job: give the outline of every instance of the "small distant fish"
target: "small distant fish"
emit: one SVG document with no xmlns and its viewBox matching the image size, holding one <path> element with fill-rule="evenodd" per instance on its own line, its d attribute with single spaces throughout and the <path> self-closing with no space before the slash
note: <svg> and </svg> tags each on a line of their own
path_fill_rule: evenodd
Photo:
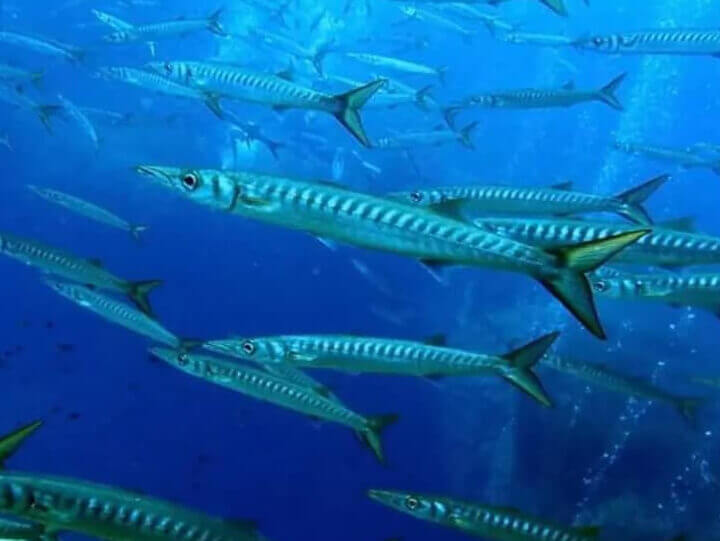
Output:
<svg viewBox="0 0 720 541">
<path fill-rule="evenodd" d="M 62 108 L 56 105 L 39 104 L 32 99 L 25 95 L 17 92 L 13 89 L 0 84 L 0 101 L 21 109 L 33 112 L 36 114 L 48 132 L 52 134 L 52 126 L 50 121 L 52 116 L 58 113 Z"/>
<path fill-rule="evenodd" d="M 541 366 L 546 366 L 560 372 L 571 375 L 593 385 L 600 386 L 609 390 L 626 395 L 664 403 L 669 405 L 676 409 L 681 416 L 691 425 L 695 423 L 698 409 L 703 403 L 702 398 L 678 396 L 661 389 L 649 382 L 623 375 L 602 365 L 582 362 L 571 359 L 565 356 L 551 355 L 545 355 L 540 361 Z"/>
<path fill-rule="evenodd" d="M 492 506 L 472 503 L 439 496 L 427 495 L 410 492 L 371 489 L 367 495 L 376 502 L 419 519 L 464 532 L 473 536 L 500 541 L 595 541 L 600 533 L 600 528 L 592 526 L 564 527 L 526 514 L 513 508 Z"/>
<path fill-rule="evenodd" d="M 538 215 L 564 215 L 594 212 L 614 212 L 638 224 L 645 225 L 651 224 L 652 220 L 642 204 L 658 189 L 669 180 L 670 176 L 662 175 L 614 196 L 603 196 L 570 190 L 571 186 L 560 185 L 553 187 L 528 187 L 489 185 L 475 185 L 432 188 L 390 193 L 389 197 L 417 206 L 425 207 L 444 215 L 464 220 L 467 213 L 476 214 L 484 213 Z"/>
<path fill-rule="evenodd" d="M 181 18 L 174 20 L 155 23 L 135 25 L 115 18 L 112 24 L 116 26 L 122 24 L 125 28 L 120 28 L 115 32 L 104 37 L 105 41 L 112 43 L 126 43 L 138 41 L 150 42 L 171 37 L 183 36 L 196 31 L 207 30 L 217 35 L 225 37 L 227 34 L 219 21 L 223 10 L 219 9 L 204 19 L 187 19 Z"/>
<path fill-rule="evenodd" d="M 391 88 L 392 83 L 388 80 L 387 84 L 376 93 L 368 102 L 364 108 L 371 109 L 394 108 L 399 106 L 411 104 L 422 110 L 428 110 L 431 96 L 432 85 L 428 85 L 418 90 L 404 85 L 402 89 Z M 359 87 L 364 83 L 340 76 L 334 75 L 328 76 L 328 80 L 333 80 L 350 87 Z"/>
<path fill-rule="evenodd" d="M 55 275 L 79 283 L 91 285 L 100 289 L 119 292 L 128 296 L 144 313 L 151 314 L 151 309 L 147 295 L 163 282 L 155 280 L 132 282 L 118 278 L 103 268 L 99 262 L 80 258 L 58 249 L 44 244 L 34 240 L 22 238 L 8 233 L 0 233 L 0 252 L 21 262 L 39 269 L 45 273 Z"/>
<path fill-rule="evenodd" d="M 712 170 L 716 174 L 720 175 L 720 155 L 709 157 L 702 155 L 703 146 L 690 147 L 685 149 L 673 148 L 627 141 L 614 141 L 614 148 L 625 153 L 674 164 L 678 165 L 682 168 L 686 169 L 695 168 L 703 168 Z"/>
<path fill-rule="evenodd" d="M 171 332 L 166 329 L 157 321 L 146 314 L 126 304 L 96 292 L 84 286 L 46 279 L 46 284 L 57 293 L 77 304 L 95 313 L 105 319 L 132 331 L 147 337 L 156 342 L 175 348 L 185 347 L 186 343 Z"/>
<path fill-rule="evenodd" d="M 679 29 L 675 28 L 611 34 L 607 35 L 594 35 L 577 39 L 571 44 L 577 48 L 608 54 L 656 54 L 679 55 L 709 55 L 716 56 L 720 55 L 720 30 L 714 29 Z"/>
<path fill-rule="evenodd" d="M 103 67 L 98 70 L 101 75 L 142 88 L 163 94 L 201 101 L 219 118 L 223 119 L 224 113 L 220 105 L 218 96 L 177 82 L 157 74 L 134 68 L 126 67 Z"/>
<path fill-rule="evenodd" d="M 0 83 L 21 84 L 21 83 L 30 82 L 37 86 L 40 86 L 45 72 L 40 71 L 32 72 L 6 64 L 0 64 Z"/>
<path fill-rule="evenodd" d="M 226 361 L 205 355 L 190 354 L 162 348 L 151 348 L 152 353 L 172 366 L 182 371 L 210 382 L 267 402 L 317 418 L 351 427 L 371 449 L 380 463 L 385 461 L 380 438 L 381 432 L 398 418 L 394 415 L 384 415 L 373 417 L 365 417 L 350 410 L 340 404 L 313 391 L 266 372 L 244 366 L 235 362 Z"/>
<path fill-rule="evenodd" d="M 378 80 L 339 95 L 328 95 L 299 85 L 275 75 L 253 72 L 233 65 L 178 61 L 151 63 L 147 66 L 155 72 L 185 84 L 192 85 L 196 91 L 209 91 L 214 95 L 270 106 L 275 109 L 288 109 L 293 108 L 322 111 L 332 114 L 363 146 L 370 146 L 370 142 L 364 130 L 359 111 L 384 84 L 384 80 Z"/>
<path fill-rule="evenodd" d="M 479 122 L 474 122 L 456 131 L 455 130 L 440 128 L 432 131 L 409 133 L 403 133 L 392 136 L 377 139 L 373 144 L 373 148 L 391 150 L 401 149 L 406 150 L 422 147 L 437 146 L 456 142 L 469 149 L 474 149 L 475 147 L 471 137 L 472 133 L 477 126 Z"/>
<path fill-rule="evenodd" d="M 129 32 L 134 30 L 134 25 L 123 20 L 117 17 L 107 13 L 101 11 L 96 9 L 90 9 L 94 16 L 103 23 L 109 26 L 115 30 L 121 32 Z"/>
<path fill-rule="evenodd" d="M 454 2 L 452 3 L 444 3 L 438 4 L 438 7 L 444 11 L 463 19 L 463 20 L 474 19 L 483 23 L 492 35 L 497 34 L 499 30 L 504 35 L 515 30 L 516 26 L 502 19 L 498 16 L 489 14 L 479 10 L 472 5 L 467 3 Z"/>
<path fill-rule="evenodd" d="M 69 115 L 80 127 L 90 139 L 92 142 L 94 147 L 97 149 L 99 145 L 99 140 L 95 128 L 92 123 L 82 110 L 69 100 L 59 93 L 58 98 L 64 109 Z"/>
<path fill-rule="evenodd" d="M 356 61 L 380 68 L 390 69 L 396 71 L 418 75 L 425 75 L 439 78 L 441 83 L 445 83 L 445 76 L 447 71 L 447 67 L 434 68 L 418 63 L 397 58 L 367 53 L 355 52 L 348 52 L 344 55 Z"/>
<path fill-rule="evenodd" d="M 546 46 L 567 46 L 572 45 L 574 41 L 573 39 L 563 35 L 545 34 L 524 32 L 514 31 L 499 34 L 498 36 L 502 41 L 519 44 L 530 44 Z"/>
<path fill-rule="evenodd" d="M 469 42 L 477 35 L 476 32 L 471 31 L 457 23 L 438 14 L 431 11 L 421 9 L 415 5 L 407 4 L 403 4 L 400 8 L 403 14 L 411 21 L 417 21 L 430 24 L 442 29 L 445 31 L 454 33 L 460 35 L 465 41 Z"/>
<path fill-rule="evenodd" d="M 87 201 L 60 191 L 47 188 L 38 187 L 33 185 L 28 185 L 29 189 L 41 197 L 51 202 L 71 210 L 72 211 L 96 221 L 128 232 L 136 240 L 140 239 L 140 234 L 148 228 L 142 225 L 133 225 L 105 209 Z"/>
<path fill-rule="evenodd" d="M 85 51 L 74 46 L 65 44 L 46 38 L 16 32 L 6 31 L 0 31 L 0 43 L 4 43 L 21 47 L 44 54 L 57 57 L 61 57 L 74 63 L 83 62 L 85 55 Z"/>
<path fill-rule="evenodd" d="M 323 63 L 325 58 L 333 49 L 333 41 L 327 41 L 320 43 L 317 47 L 311 48 L 307 48 L 298 43 L 292 38 L 286 35 L 275 33 L 259 27 L 250 28 L 248 37 L 253 38 L 253 45 L 262 45 L 274 52 L 288 55 L 299 61 L 304 61 L 309 62 L 320 76 L 324 75 Z"/>
</svg>

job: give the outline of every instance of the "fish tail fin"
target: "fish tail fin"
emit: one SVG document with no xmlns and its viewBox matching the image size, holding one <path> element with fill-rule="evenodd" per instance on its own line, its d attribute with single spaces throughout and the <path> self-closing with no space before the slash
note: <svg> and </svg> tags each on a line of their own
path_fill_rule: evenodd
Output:
<svg viewBox="0 0 720 541">
<path fill-rule="evenodd" d="M 431 91 L 434 85 L 428 85 L 416 91 L 415 98 L 415 103 L 417 107 L 424 111 L 428 111 L 427 100 L 432 97 L 431 95 Z"/>
<path fill-rule="evenodd" d="M 225 9 L 223 6 L 209 15 L 207 20 L 208 28 L 211 32 L 224 37 L 228 35 L 221 23 L 220 19 Z"/>
<path fill-rule="evenodd" d="M 279 160 L 278 150 L 286 146 L 285 144 L 277 141 L 268 140 L 266 143 L 268 149 L 275 159 L 275 160 Z"/>
<path fill-rule="evenodd" d="M 30 79 L 33 85 L 34 85 L 38 88 L 42 88 L 44 77 L 44 71 L 40 71 L 32 73 Z"/>
<path fill-rule="evenodd" d="M 598 338 L 605 340 L 606 336 L 598 316 L 589 282 L 585 274 L 596 269 L 622 250 L 647 234 L 650 230 L 644 229 L 623 233 L 602 239 L 585 242 L 580 244 L 549 249 L 546 250 L 559 258 L 559 268 L 557 274 L 547 277 L 540 277 L 539 281 L 551 293 L 574 315 L 582 325 Z"/>
<path fill-rule="evenodd" d="M 442 86 L 445 86 L 447 81 L 446 76 L 447 78 L 448 67 L 446 66 L 441 66 L 437 68 L 437 72 L 438 78 Z"/>
<path fill-rule="evenodd" d="M 652 220 L 643 205 L 644 202 L 664 184 L 670 179 L 670 175 L 661 175 L 619 194 L 614 197 L 621 202 L 623 206 L 618 212 L 622 215 L 634 222 L 643 225 L 648 225 L 652 224 Z"/>
<path fill-rule="evenodd" d="M 455 121 L 458 114 L 462 111 L 462 107 L 457 105 L 453 106 L 451 105 L 442 109 L 442 113 L 447 125 L 452 129 L 455 129 Z"/>
<path fill-rule="evenodd" d="M 358 434 L 362 442 L 368 446 L 373 452 L 379 462 L 384 465 L 385 460 L 382 448 L 381 439 L 382 432 L 389 426 L 398 420 L 398 415 L 394 414 L 385 414 L 387 415 L 371 416 L 367 418 L 367 428 Z"/>
<path fill-rule="evenodd" d="M 152 309 L 148 297 L 149 293 L 154 289 L 164 283 L 160 280 L 147 280 L 145 281 L 131 282 L 127 293 L 129 297 L 138 308 L 144 313 L 152 317 Z"/>
<path fill-rule="evenodd" d="M 36 112 L 41 122 L 45 127 L 50 134 L 54 133 L 53 132 L 51 121 L 51 117 L 59 112 L 63 107 L 56 105 L 41 105 L 37 107 Z"/>
<path fill-rule="evenodd" d="M 326 56 L 334 50 L 335 39 L 330 39 L 319 45 L 315 50 L 310 60 L 316 72 L 322 77 L 324 77 L 324 61 Z"/>
<path fill-rule="evenodd" d="M 70 51 L 71 61 L 74 64 L 84 64 L 87 59 L 87 50 L 78 48 Z"/>
<path fill-rule="evenodd" d="M 564 0 L 541 0 L 541 2 L 549 8 L 555 13 L 562 16 L 568 16 L 568 12 Z"/>
<path fill-rule="evenodd" d="M 473 132 L 477 127 L 479 123 L 475 121 L 462 128 L 458 133 L 460 143 L 465 147 L 469 149 L 475 149 L 474 141 L 473 143 L 471 136 Z"/>
<path fill-rule="evenodd" d="M 503 355 L 503 359 L 507 360 L 509 367 L 502 369 L 501 374 L 505 379 L 526 393 L 545 407 L 552 407 L 552 402 L 539 379 L 532 369 L 543 356 L 561 333 L 553 332 L 537 339 L 515 350 Z"/>
<path fill-rule="evenodd" d="M 706 399 L 693 397 L 679 398 L 675 403 L 675 406 L 678 412 L 691 427 L 695 428 L 697 425 L 698 410 L 704 405 Z"/>
<path fill-rule="evenodd" d="M 205 92 L 204 94 L 205 98 L 204 102 L 207 107 L 220 119 L 224 119 L 225 114 L 220 103 L 221 96 L 217 94 L 210 92 Z"/>
<path fill-rule="evenodd" d="M 140 234 L 148 229 L 148 226 L 140 225 L 131 225 L 129 231 L 131 235 L 134 240 L 139 241 L 141 240 Z"/>
<path fill-rule="evenodd" d="M 615 94 L 619 87 L 626 77 L 628 73 L 622 73 L 616 77 L 609 83 L 603 87 L 598 92 L 598 99 L 602 101 L 614 109 L 621 111 L 625 109 Z"/>
<path fill-rule="evenodd" d="M 384 79 L 379 79 L 343 94 L 334 96 L 340 107 L 340 111 L 333 114 L 343 126 L 365 147 L 370 147 L 371 144 L 364 130 L 359 112 L 366 103 L 386 82 Z"/>
<path fill-rule="evenodd" d="M 11 457 L 30 435 L 31 435 L 44 423 L 40 420 L 38 420 L 21 427 L 0 438 L 0 468 L 4 467 L 4 462 Z"/>
</svg>

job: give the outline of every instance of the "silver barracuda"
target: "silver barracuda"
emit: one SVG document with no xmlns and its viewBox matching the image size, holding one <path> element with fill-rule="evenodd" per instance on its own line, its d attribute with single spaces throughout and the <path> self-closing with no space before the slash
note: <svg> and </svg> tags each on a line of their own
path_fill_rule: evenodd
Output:
<svg viewBox="0 0 720 541">
<path fill-rule="evenodd" d="M 345 56 L 359 62 L 380 68 L 388 69 L 399 72 L 436 77 L 444 84 L 447 67 L 435 68 L 418 63 L 397 58 L 367 53 L 357 52 L 346 52 Z"/>
<path fill-rule="evenodd" d="M 42 71 L 31 72 L 8 64 L 0 64 L 0 82 L 3 83 L 19 84 L 21 83 L 30 82 L 38 86 L 41 84 L 44 74 Z"/>
<path fill-rule="evenodd" d="M 306 387 L 292 383 L 285 379 L 260 370 L 246 367 L 236 362 L 226 361 L 205 355 L 190 354 L 162 348 L 152 348 L 151 352 L 162 360 L 186 373 L 232 390 L 306 415 L 346 426 L 354 430 L 371 449 L 379 462 L 384 463 L 384 457 L 380 437 L 381 432 L 398 418 L 394 415 L 385 415 L 373 417 L 365 417 L 350 410 L 336 401 L 325 397 Z"/>
<path fill-rule="evenodd" d="M 458 219 L 466 219 L 466 215 L 487 213 L 537 215 L 565 215 L 598 212 L 614 212 L 636 223 L 643 225 L 651 224 L 652 220 L 642 204 L 671 177 L 663 175 L 614 196 L 605 196 L 573 191 L 560 184 L 556 187 L 527 187 L 492 185 L 475 185 L 436 187 L 405 192 L 389 193 L 388 197 L 416 206 L 424 207 L 444 215 Z"/>
<path fill-rule="evenodd" d="M 501 541 L 593 541 L 597 539 L 601 530 L 596 527 L 565 527 L 531 516 L 513 508 L 492 506 L 467 502 L 440 496 L 428 495 L 411 492 L 373 489 L 368 491 L 368 496 L 375 501 L 392 509 L 409 515 L 415 518 L 464 532 L 476 537 Z"/>
<path fill-rule="evenodd" d="M 403 203 L 350 190 L 337 185 L 245 172 L 229 172 L 146 165 L 136 166 L 137 172 L 194 201 L 228 213 L 241 215 L 356 246 L 404 255 L 435 265 L 460 265 L 486 267 L 526 274 L 536 278 L 552 293 L 597 337 L 604 336 L 585 273 L 594 270 L 620 251 L 646 234 L 648 230 L 626 230 L 618 235 L 596 242 L 545 250 Z"/>
<path fill-rule="evenodd" d="M 353 373 L 371 373 L 431 377 L 460 376 L 499 376 L 517 387 L 545 406 L 551 406 L 551 401 L 531 369 L 557 338 L 558 333 L 552 333 L 504 355 L 489 355 L 410 341 L 337 335 L 309 335 L 260 337 L 207 341 L 202 347 L 214 352 L 268 365 L 287 365 L 303 369 L 328 368 Z"/>
<path fill-rule="evenodd" d="M 720 29 L 659 29 L 653 30 L 588 36 L 579 38 L 572 43 L 576 48 L 609 54 L 657 54 L 680 55 L 720 55 Z"/>
<path fill-rule="evenodd" d="M 139 69 L 127 67 L 104 67 L 99 69 L 99 75 L 162 94 L 201 101 L 219 118 L 223 118 L 223 112 L 219 102 L 219 96 L 187 85 L 182 84 L 157 74 Z"/>
<path fill-rule="evenodd" d="M 680 274 L 665 272 L 646 273 L 642 274 L 621 271 L 611 272 L 606 272 L 602 269 L 590 277 L 592 289 L 598 296 L 621 300 L 657 302 L 673 306 L 687 306 L 696 307 L 710 312 L 720 318 L 720 273 L 684 273 Z"/>
<path fill-rule="evenodd" d="M 675 164 L 685 169 L 698 168 L 709 169 L 720 175 L 720 155 L 712 157 L 704 156 L 702 146 L 691 147 L 684 149 L 658 146 L 626 141 L 617 141 L 613 144 L 615 149 L 628 154 L 639 156 L 668 163 Z"/>
<path fill-rule="evenodd" d="M 303 46 L 287 35 L 271 32 L 266 29 L 255 27 L 248 30 L 248 38 L 252 39 L 251 43 L 255 46 L 262 46 L 272 52 L 292 56 L 295 60 L 309 62 L 320 76 L 324 76 L 323 62 L 326 56 L 331 52 L 333 44 L 332 40 L 321 43 L 315 47 L 309 48 Z"/>
<path fill-rule="evenodd" d="M 159 39 L 181 36 L 197 31 L 207 30 L 217 35 L 225 37 L 227 34 L 220 23 L 221 10 L 217 10 L 205 19 L 179 19 L 147 24 L 133 24 L 114 18 L 113 26 L 117 26 L 122 22 L 126 27 L 104 37 L 105 41 L 112 43 L 126 43 L 138 41 L 153 42 Z"/>
<path fill-rule="evenodd" d="M 52 134 L 52 126 L 50 121 L 52 116 L 56 114 L 61 108 L 60 106 L 43 104 L 38 103 L 31 98 L 23 94 L 17 92 L 12 88 L 0 85 L 0 101 L 22 110 L 26 110 L 35 113 L 48 132 Z"/>
<path fill-rule="evenodd" d="M 86 52 L 74 46 L 64 44 L 48 38 L 8 31 L 0 31 L 0 43 L 3 43 L 20 47 L 46 55 L 64 58 L 72 62 L 82 62 Z"/>
<path fill-rule="evenodd" d="M 403 133 L 392 136 L 377 139 L 373 144 L 373 148 L 388 150 L 408 150 L 421 147 L 433 147 L 456 142 L 469 149 L 474 149 L 475 147 L 471 137 L 479 122 L 473 122 L 456 131 L 452 129 L 440 128 L 432 131 Z"/>
<path fill-rule="evenodd" d="M 665 267 L 676 267 L 705 264 L 720 264 L 720 238 L 711 236 L 677 230 L 657 225 L 652 227 L 648 234 L 612 258 L 612 263 L 624 263 L 650 265 Z M 634 230 L 632 226 L 626 224 L 559 219 L 505 218 L 480 218 L 473 221 L 475 225 L 490 232 L 515 240 L 550 249 L 573 242 L 591 242 L 625 233 Z"/>
<path fill-rule="evenodd" d="M 277 76 L 250 71 L 231 65 L 187 61 L 151 63 L 147 66 L 155 72 L 178 82 L 227 98 L 265 105 L 277 109 L 286 109 L 293 108 L 326 112 L 332 114 L 363 146 L 371 146 L 365 133 L 359 112 L 369 99 L 385 84 L 383 80 L 377 80 L 345 93 L 336 95 L 325 94 L 299 85 Z"/>
<path fill-rule="evenodd" d="M 521 44 L 530 44 L 555 47 L 572 45 L 573 39 L 563 35 L 511 31 L 500 34 L 498 38 L 503 41 L 510 43 Z"/>
<path fill-rule="evenodd" d="M 58 94 L 58 98 L 63 108 L 67 113 L 78 125 L 92 141 L 94 147 L 97 149 L 99 145 L 99 141 L 97 133 L 94 126 L 90 120 L 80 108 L 62 95 Z"/>
<path fill-rule="evenodd" d="M 424 4 L 451 4 L 455 3 L 462 4 L 481 4 L 495 6 L 506 3 L 511 0 L 428 0 L 414 0 L 413 3 Z M 564 0 L 537 0 L 543 5 L 549 8 L 555 13 L 559 15 L 566 16 L 568 15 Z M 407 1 L 405 0 L 396 0 L 399 1 Z"/>
<path fill-rule="evenodd" d="M 583 362 L 574 360 L 567 357 L 549 354 L 544 356 L 540 361 L 541 365 L 565 374 L 573 376 L 594 386 L 602 387 L 611 391 L 626 395 L 663 403 L 672 407 L 689 423 L 693 426 L 696 420 L 697 410 L 703 403 L 701 398 L 679 396 L 666 391 L 650 383 L 637 378 L 624 375 L 610 369 L 603 365 Z"/>
<path fill-rule="evenodd" d="M 446 31 L 458 34 L 466 41 L 471 41 L 478 33 L 471 31 L 457 23 L 438 14 L 430 11 L 419 8 L 415 5 L 404 4 L 400 6 L 400 10 L 408 19 L 434 25 Z"/>
<path fill-rule="evenodd" d="M 156 342 L 175 348 L 185 347 L 185 342 L 164 327 L 156 320 L 142 312 L 124 303 L 96 292 L 84 286 L 46 279 L 46 284 L 57 293 L 78 305 L 91 311 L 109 321 L 137 333 L 147 337 Z"/>
<path fill-rule="evenodd" d="M 0 233 L 0 252 L 21 262 L 37 268 L 44 273 L 54 275 L 74 282 L 91 285 L 99 289 L 119 292 L 126 295 L 145 313 L 152 313 L 148 297 L 151 290 L 160 285 L 162 281 L 154 280 L 132 282 L 116 277 L 108 271 L 97 261 L 80 258 L 61 250 L 33 240 L 20 237 L 7 233 Z"/>
<path fill-rule="evenodd" d="M 33 185 L 28 185 L 28 188 L 34 193 L 46 200 L 101 223 L 120 229 L 129 233 L 136 240 L 140 238 L 140 234 L 148 228 L 145 226 L 132 224 L 105 209 L 87 201 L 60 191 L 52 189 L 40 187 Z"/>
<path fill-rule="evenodd" d="M 105 24 L 117 31 L 124 32 L 129 32 L 134 29 L 134 25 L 123 20 L 117 17 L 107 13 L 101 11 L 96 9 L 91 9 L 92 14 L 100 21 Z"/>
</svg>

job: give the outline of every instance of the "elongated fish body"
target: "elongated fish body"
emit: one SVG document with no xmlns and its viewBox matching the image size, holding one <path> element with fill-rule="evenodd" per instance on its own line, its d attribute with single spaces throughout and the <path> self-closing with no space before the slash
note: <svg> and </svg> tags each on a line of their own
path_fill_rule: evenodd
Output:
<svg viewBox="0 0 720 541">
<path fill-rule="evenodd" d="M 269 373 L 274 375 L 298 386 L 307 388 L 329 399 L 337 400 L 326 386 L 295 367 L 282 364 L 265 364 L 261 367 Z"/>
<path fill-rule="evenodd" d="M 498 36 L 502 41 L 519 44 L 532 44 L 546 46 L 567 46 L 573 44 L 573 39 L 563 35 L 546 34 L 514 31 L 511 31 Z"/>
<path fill-rule="evenodd" d="M 409 149 L 426 146 L 439 146 L 460 141 L 459 133 L 449 130 L 434 130 L 436 131 L 401 134 L 396 136 L 380 138 L 375 141 L 373 147 L 379 149 L 391 150 L 402 149 Z"/>
<path fill-rule="evenodd" d="M 645 31 L 621 33 L 606 35 L 598 35 L 576 40 L 573 44 L 577 48 L 610 54 L 657 54 L 680 55 L 720 55 L 720 30 L 714 29 L 663 29 Z"/>
<path fill-rule="evenodd" d="M 197 31 L 206 30 L 221 36 L 227 35 L 218 21 L 222 10 L 218 10 L 209 17 L 202 19 L 179 19 L 148 24 L 130 25 L 104 37 L 105 41 L 112 43 L 125 43 L 137 41 L 151 42 L 155 40 L 186 35 Z M 117 20 L 113 23 L 117 25 Z"/>
<path fill-rule="evenodd" d="M 80 127 L 92 141 L 94 147 L 98 149 L 99 142 L 97 133 L 93 124 L 80 108 L 73 103 L 71 101 L 60 94 L 58 94 L 58 99 L 64 109 L 69 115 Z"/>
<path fill-rule="evenodd" d="M 117 31 L 124 32 L 132 31 L 134 27 L 131 23 L 126 22 L 119 18 L 107 13 L 101 11 L 96 9 L 91 9 L 91 11 L 95 16 L 98 20 L 112 28 Z"/>
<path fill-rule="evenodd" d="M 0 82 L 5 83 L 21 83 L 29 81 L 37 84 L 43 77 L 43 72 L 32 72 L 6 64 L 0 64 Z"/>
<path fill-rule="evenodd" d="M 4 43 L 21 47 L 43 54 L 51 56 L 62 57 L 73 62 L 77 62 L 82 60 L 84 56 L 84 52 L 76 47 L 45 38 L 8 31 L 0 31 L 0 43 Z"/>
<path fill-rule="evenodd" d="M 129 296 L 137 306 L 147 313 L 151 312 L 147 295 L 153 288 L 159 285 L 159 281 L 130 282 L 117 277 L 103 268 L 99 263 L 74 256 L 61 250 L 33 240 L 20 237 L 7 233 L 0 233 L 0 252 L 30 266 L 36 267 L 43 272 L 67 279 L 74 282 L 91 285 L 99 289 L 120 292 Z"/>
<path fill-rule="evenodd" d="M 419 519 L 462 531 L 468 534 L 490 540 L 507 541 L 594 541 L 600 532 L 598 527 L 569 527 L 559 526 L 511 508 L 491 506 L 461 501 L 444 497 L 401 491 L 377 490 L 368 490 L 368 496 L 376 502 Z"/>
<path fill-rule="evenodd" d="M 133 225 L 109 211 L 85 200 L 76 197 L 57 190 L 28 185 L 29 189 L 44 199 L 101 223 L 126 231 L 136 237 L 146 227 Z"/>
<path fill-rule="evenodd" d="M 629 142 L 618 141 L 614 143 L 614 148 L 628 154 L 645 157 L 656 160 L 679 165 L 685 168 L 715 168 L 720 169 L 720 157 L 715 160 L 710 160 L 691 150 L 680 149 Z"/>
<path fill-rule="evenodd" d="M 400 72 L 437 77 L 442 80 L 445 72 L 444 68 L 435 68 L 414 62 L 396 58 L 377 55 L 368 53 L 352 52 L 344 53 L 347 57 L 366 64 L 381 68 L 391 69 Z"/>
<path fill-rule="evenodd" d="M 564 302 L 575 315 L 598 336 L 603 335 L 584 273 L 595 269 L 615 253 L 647 232 L 642 230 L 602 241 L 601 245 L 570 247 L 561 254 L 550 252 L 432 212 L 396 201 L 349 190 L 335 185 L 246 172 L 229 172 L 146 165 L 140 165 L 135 171 L 197 202 L 219 210 L 310 233 L 320 238 L 330 239 L 366 248 L 390 252 L 432 262 L 494 268 L 522 273 L 535 277 Z"/>
<path fill-rule="evenodd" d="M 650 224 L 651 220 L 641 205 L 646 199 L 668 180 L 669 176 L 661 176 L 615 196 L 604 196 L 550 187 L 521 187 L 494 185 L 473 185 L 440 187 L 387 194 L 387 196 L 415 206 L 425 207 L 440 213 L 461 218 L 463 213 L 475 214 L 488 213 L 538 215 L 565 215 L 598 212 L 613 212 L 641 224 Z"/>
<path fill-rule="evenodd" d="M 77 304 L 93 312 L 107 320 L 149 338 L 154 341 L 178 349 L 182 344 L 177 336 L 163 327 L 159 322 L 133 307 L 96 292 L 84 286 L 51 280 L 46 280 L 47 285 L 59 294 Z"/>
<path fill-rule="evenodd" d="M 549 354 L 540 359 L 540 364 L 560 372 L 571 375 L 592 385 L 602 387 L 611 391 L 626 395 L 664 403 L 675 408 L 689 421 L 693 421 L 697 408 L 700 404 L 700 400 L 672 394 L 650 383 L 637 378 L 630 377 L 611 370 L 601 365 L 576 361 L 563 356 Z"/>
<path fill-rule="evenodd" d="M 475 33 L 455 22 L 430 11 L 424 10 L 412 5 L 402 5 L 401 10 L 408 18 L 436 25 L 438 27 L 458 34 L 466 39 L 470 39 L 474 37 Z"/>
<path fill-rule="evenodd" d="M 95 484 L 69 478 L 10 472 L 0 472 L 0 509 L 4 513 L 44 525 L 47 530 L 75 532 L 109 541 L 155 541 L 184 539 L 216 541 L 259 541 L 264 538 L 251 526 L 205 515 L 171 503 L 112 487 Z"/>
<path fill-rule="evenodd" d="M 45 529 L 42 525 L 34 523 L 20 522 L 4 518 L 0 518 L 0 537 L 3 541 L 12 540 L 35 541 L 45 541 L 56 540 L 55 535 L 45 535 Z"/>
<path fill-rule="evenodd" d="M 240 364 L 205 355 L 191 354 L 160 348 L 152 348 L 151 352 L 157 357 L 184 372 L 212 383 L 269 403 L 313 417 L 343 425 L 365 436 L 379 459 L 382 463 L 383 457 L 379 442 L 379 431 L 382 427 L 379 421 L 371 417 L 366 417 L 354 412 L 335 400 L 327 398 L 307 387 L 298 385 L 268 372 L 247 367 Z M 375 443 L 372 438 L 378 438 Z"/>
<path fill-rule="evenodd" d="M 627 249 L 612 258 L 613 262 L 673 267 L 682 266 L 720 263 L 720 238 L 701 234 L 685 232 L 654 226 L 649 233 Z M 496 218 L 481 218 L 473 221 L 479 227 L 521 242 L 525 242 L 539 247 L 552 248 L 568 243 L 591 241 L 615 235 L 633 229 L 628 225 L 614 223 L 556 219 Z"/>
</svg>

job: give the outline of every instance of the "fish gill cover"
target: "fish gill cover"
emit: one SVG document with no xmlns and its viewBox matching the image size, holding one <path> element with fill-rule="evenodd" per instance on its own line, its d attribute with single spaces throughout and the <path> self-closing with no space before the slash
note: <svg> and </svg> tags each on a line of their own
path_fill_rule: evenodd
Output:
<svg viewBox="0 0 720 541">
<path fill-rule="evenodd" d="M 708 0 L 633 2 L 614 0 L 225 0 L 217 5 L 179 0 L 0 0 L 0 157 L 2 163 L 0 363 L 5 407 L 0 418 L 0 537 L 18 539 L 181 539 L 324 541 L 499 539 L 720 540 L 717 333 L 720 311 L 720 135 L 717 127 L 720 42 L 720 6 Z"/>
</svg>

